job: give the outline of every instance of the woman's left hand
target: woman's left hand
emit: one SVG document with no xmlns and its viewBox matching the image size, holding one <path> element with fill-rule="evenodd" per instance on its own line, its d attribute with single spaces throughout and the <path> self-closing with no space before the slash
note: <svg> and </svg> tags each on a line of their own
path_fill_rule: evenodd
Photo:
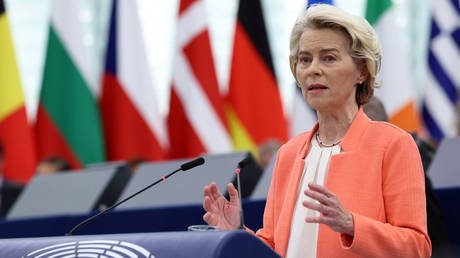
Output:
<svg viewBox="0 0 460 258">
<path fill-rule="evenodd" d="M 319 185 L 312 183 L 308 184 L 309 189 L 305 190 L 304 194 L 314 200 L 319 202 L 309 201 L 304 201 L 303 206 L 310 209 L 318 211 L 321 215 L 317 217 L 306 217 L 305 220 L 308 223 L 319 223 L 324 224 L 328 226 L 333 230 L 340 233 L 344 233 L 351 236 L 354 236 L 354 225 L 353 218 L 352 214 L 345 209 L 340 202 L 335 194 L 331 192 L 327 189 Z"/>
</svg>

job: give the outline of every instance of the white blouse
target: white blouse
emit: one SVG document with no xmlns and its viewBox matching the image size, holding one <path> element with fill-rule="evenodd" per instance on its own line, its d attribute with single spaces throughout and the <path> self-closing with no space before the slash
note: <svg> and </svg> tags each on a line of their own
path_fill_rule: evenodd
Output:
<svg viewBox="0 0 460 258">
<path fill-rule="evenodd" d="M 294 210 L 286 258 L 316 258 L 317 246 L 318 230 L 319 226 L 318 223 L 305 223 L 305 217 L 315 217 L 319 216 L 319 212 L 308 209 L 302 205 L 303 201 L 311 201 L 312 199 L 305 195 L 304 192 L 308 187 L 308 183 L 313 182 L 319 185 L 324 185 L 324 183 L 331 156 L 339 153 L 341 149 L 339 145 L 337 145 L 330 147 L 321 147 L 314 136 L 313 136 L 309 152 L 304 162 L 304 169 L 298 191 L 296 204 Z"/>
</svg>

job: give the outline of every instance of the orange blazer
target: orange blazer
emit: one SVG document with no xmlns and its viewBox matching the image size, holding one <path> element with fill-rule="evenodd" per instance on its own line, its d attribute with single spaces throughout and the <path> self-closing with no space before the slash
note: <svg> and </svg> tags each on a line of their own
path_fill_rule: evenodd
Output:
<svg viewBox="0 0 460 258">
<path fill-rule="evenodd" d="M 336 194 L 342 204 L 353 215 L 355 230 L 354 238 L 335 232 L 320 223 L 317 246 L 317 257 L 429 257 L 431 253 L 431 244 L 427 231 L 423 168 L 417 146 L 410 135 L 397 127 L 388 123 L 371 121 L 360 109 L 341 143 L 342 153 L 332 156 L 326 176 L 325 187 Z M 264 214 L 263 227 L 255 233 L 284 258 L 287 249 L 292 217 L 304 165 L 304 160 L 309 150 L 311 139 L 318 127 L 317 123 L 311 131 L 299 135 L 282 146 L 278 152 Z"/>
</svg>

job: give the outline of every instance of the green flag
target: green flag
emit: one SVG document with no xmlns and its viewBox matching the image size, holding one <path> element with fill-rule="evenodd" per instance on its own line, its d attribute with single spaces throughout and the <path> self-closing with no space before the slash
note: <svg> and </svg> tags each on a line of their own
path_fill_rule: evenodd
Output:
<svg viewBox="0 0 460 258">
<path fill-rule="evenodd" d="M 37 118 L 36 128 L 37 145 L 39 158 L 43 159 L 52 156 L 59 156 L 68 160 L 75 169 L 89 163 L 100 162 L 105 160 L 104 148 L 100 118 L 95 96 L 90 88 L 91 82 L 87 56 L 83 44 L 79 21 L 75 10 L 79 10 L 75 0 L 67 1 L 54 0 L 52 6 L 52 16 L 49 31 L 46 59 Z"/>
<path fill-rule="evenodd" d="M 411 70 L 409 64 L 409 54 L 405 51 L 403 43 L 403 28 L 397 26 L 397 18 L 396 7 L 391 0 L 368 0 L 366 8 L 366 18 L 374 27 L 379 37 L 382 49 L 382 65 L 379 78 L 383 86 L 376 90 L 376 94 L 382 101 L 388 113 L 390 122 L 408 131 L 417 131 L 419 128 L 419 121 L 415 104 L 416 96 L 413 84 L 413 79 L 410 74 Z"/>
</svg>

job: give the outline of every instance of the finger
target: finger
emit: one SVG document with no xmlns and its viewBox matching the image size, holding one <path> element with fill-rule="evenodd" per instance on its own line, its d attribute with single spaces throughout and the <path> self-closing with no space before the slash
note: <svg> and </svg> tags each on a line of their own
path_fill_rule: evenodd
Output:
<svg viewBox="0 0 460 258">
<path fill-rule="evenodd" d="M 209 216 L 211 216 L 207 213 L 206 212 L 203 216 L 203 221 L 204 221 L 209 224 L 208 219 L 209 221 Z"/>
<path fill-rule="evenodd" d="M 206 211 L 208 212 L 212 210 L 212 206 L 213 202 L 210 197 L 207 196 L 204 198 L 203 207 L 205 210 Z"/>
<path fill-rule="evenodd" d="M 215 226 L 216 224 L 214 220 L 214 215 L 213 217 L 210 213 L 206 213 L 203 215 L 203 219 L 208 225 Z"/>
<path fill-rule="evenodd" d="M 227 186 L 227 190 L 229 194 L 230 200 L 230 204 L 235 205 L 239 205 L 239 201 L 238 192 L 232 183 L 229 183 Z"/>
<path fill-rule="evenodd" d="M 304 201 L 303 204 L 303 206 L 309 209 L 314 210 L 320 212 L 321 212 L 321 206 L 322 206 L 321 204 L 312 202 Z"/>
<path fill-rule="evenodd" d="M 317 217 L 312 216 L 311 217 L 307 217 L 305 218 L 305 222 L 310 223 L 315 223 L 324 224 L 329 226 L 332 225 L 333 219 L 322 216 L 315 216 Z"/>
<path fill-rule="evenodd" d="M 317 223 L 324 224 L 330 226 L 337 224 L 335 219 L 323 216 L 309 216 L 305 218 L 305 222 L 310 223 Z"/>
<path fill-rule="evenodd" d="M 312 190 L 320 193 L 326 196 L 327 197 L 335 197 L 335 194 L 330 191 L 326 188 L 320 185 L 316 184 L 312 182 L 311 181 L 308 185 L 308 187 Z"/>
<path fill-rule="evenodd" d="M 216 202 L 218 199 L 220 194 L 212 192 L 215 191 L 219 192 L 218 191 L 217 189 L 213 189 L 213 187 L 211 184 L 207 186 L 205 186 L 204 191 L 204 197 L 209 197 L 209 198 L 212 202 Z"/>
<path fill-rule="evenodd" d="M 211 195 L 213 200 L 217 200 L 221 197 L 223 197 L 222 193 L 221 193 L 217 187 L 216 183 L 212 182 L 214 183 L 211 183 L 210 188 Z"/>
<path fill-rule="evenodd" d="M 303 201 L 303 206 L 309 209 L 317 211 L 324 215 L 328 215 L 332 213 L 333 211 L 333 209 L 327 206 L 314 202 Z"/>
<path fill-rule="evenodd" d="M 211 195 L 210 186 L 208 185 L 206 186 L 205 186 L 203 190 L 204 196 L 204 197 L 208 196 L 211 197 Z"/>
<path fill-rule="evenodd" d="M 333 202 L 333 200 L 328 198 L 324 194 L 316 192 L 312 190 L 306 189 L 304 192 L 304 194 L 312 199 L 313 199 L 325 205 L 331 205 Z"/>
<path fill-rule="evenodd" d="M 320 223 L 320 218 L 319 216 L 317 217 L 307 217 L 305 218 L 305 222 L 310 223 Z"/>
<path fill-rule="evenodd" d="M 309 217 L 305 217 L 305 222 L 312 223 L 319 223 L 329 225 L 333 225 L 335 221 L 335 219 L 323 216 L 307 216 Z"/>
</svg>

